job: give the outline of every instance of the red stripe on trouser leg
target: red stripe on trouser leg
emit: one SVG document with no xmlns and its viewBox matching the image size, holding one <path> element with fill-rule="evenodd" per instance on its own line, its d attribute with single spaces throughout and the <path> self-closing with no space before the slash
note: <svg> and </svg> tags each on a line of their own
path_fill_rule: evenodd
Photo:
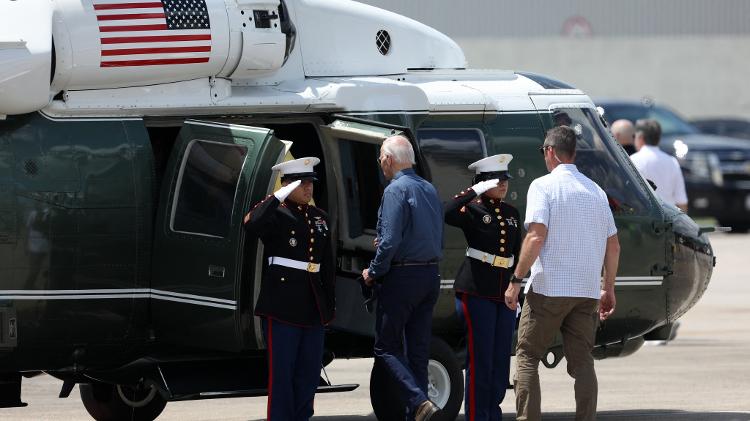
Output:
<svg viewBox="0 0 750 421">
<path fill-rule="evenodd" d="M 470 415 L 468 421 L 474 421 L 476 412 L 475 395 L 475 369 L 474 346 L 474 341 L 472 324 L 467 303 L 467 294 L 463 294 L 461 300 L 465 319 L 467 324 L 468 334 L 469 362 L 470 383 L 469 386 L 469 409 Z"/>
<path fill-rule="evenodd" d="M 268 382 L 268 388 L 267 411 L 267 420 L 271 419 L 272 393 L 273 377 L 272 336 L 272 319 L 267 317 L 268 329 Z"/>
</svg>

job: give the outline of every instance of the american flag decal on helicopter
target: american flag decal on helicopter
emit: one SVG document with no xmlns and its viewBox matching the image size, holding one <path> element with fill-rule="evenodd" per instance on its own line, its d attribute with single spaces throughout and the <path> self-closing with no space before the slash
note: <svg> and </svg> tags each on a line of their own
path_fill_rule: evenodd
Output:
<svg viewBox="0 0 750 421">
<path fill-rule="evenodd" d="M 93 5 L 98 23 L 101 51 L 100 67 L 131 67 L 204 63 L 208 62 L 211 50 L 211 35 L 209 14 L 204 0 L 163 0 L 159 1 L 95 0 Z"/>
</svg>

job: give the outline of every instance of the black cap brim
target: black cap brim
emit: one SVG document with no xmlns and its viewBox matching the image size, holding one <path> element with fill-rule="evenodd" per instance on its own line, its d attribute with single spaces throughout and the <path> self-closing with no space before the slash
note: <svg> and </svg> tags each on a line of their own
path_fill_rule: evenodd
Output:
<svg viewBox="0 0 750 421">
<path fill-rule="evenodd" d="M 283 175 L 281 178 L 282 181 L 288 181 L 286 180 L 293 181 L 299 180 L 306 181 L 308 180 L 313 181 L 318 181 L 317 174 L 316 172 L 307 172 L 305 173 L 292 173 Z"/>
<path fill-rule="evenodd" d="M 508 171 L 500 171 L 498 172 L 484 172 L 476 175 L 475 178 L 478 181 L 490 180 L 494 179 L 505 180 L 513 179 L 513 178 Z"/>
</svg>

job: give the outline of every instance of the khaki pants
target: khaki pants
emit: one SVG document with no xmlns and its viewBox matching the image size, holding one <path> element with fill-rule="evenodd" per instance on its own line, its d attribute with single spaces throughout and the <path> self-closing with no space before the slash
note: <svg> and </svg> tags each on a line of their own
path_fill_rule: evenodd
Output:
<svg viewBox="0 0 750 421">
<path fill-rule="evenodd" d="M 569 375 L 575 379 L 576 421 L 596 420 L 596 412 L 598 387 L 591 350 L 593 346 L 598 317 L 598 300 L 589 298 L 549 297 L 529 291 L 522 312 L 518 332 L 515 384 L 517 420 L 541 420 L 541 395 L 538 372 L 539 362 L 559 330 L 563 336 L 563 348 Z"/>
</svg>

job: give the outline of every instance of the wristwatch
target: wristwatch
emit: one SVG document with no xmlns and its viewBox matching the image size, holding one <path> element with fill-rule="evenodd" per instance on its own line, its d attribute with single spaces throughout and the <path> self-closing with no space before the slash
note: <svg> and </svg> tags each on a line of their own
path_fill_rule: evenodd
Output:
<svg viewBox="0 0 750 421">
<path fill-rule="evenodd" d="M 516 277 L 515 273 L 512 273 L 510 277 L 510 283 L 518 284 L 523 282 L 523 279 L 521 278 Z"/>
</svg>

